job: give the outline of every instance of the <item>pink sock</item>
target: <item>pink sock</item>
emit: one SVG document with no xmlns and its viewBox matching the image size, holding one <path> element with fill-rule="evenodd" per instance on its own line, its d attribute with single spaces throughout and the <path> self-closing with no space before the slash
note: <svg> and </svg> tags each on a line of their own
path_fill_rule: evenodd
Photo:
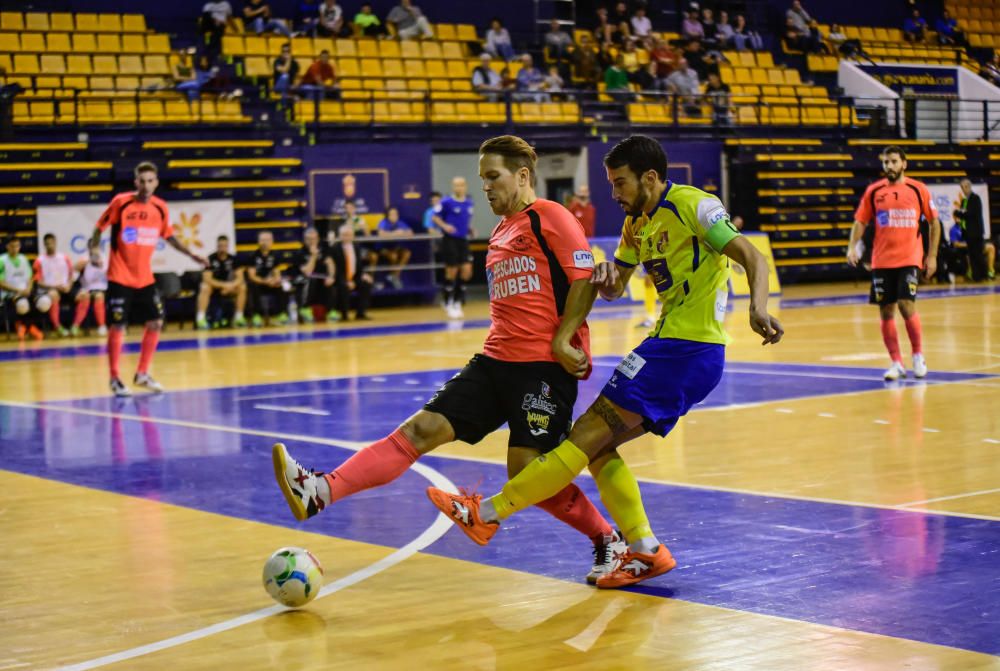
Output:
<svg viewBox="0 0 1000 671">
<path fill-rule="evenodd" d="M 580 488 L 576 484 L 572 483 L 552 497 L 535 505 L 583 534 L 593 541 L 602 541 L 605 536 L 610 536 L 613 531 L 609 523 Z"/>
<path fill-rule="evenodd" d="M 58 300 L 53 300 L 49 312 L 50 320 L 54 328 L 58 331 L 61 326 L 60 323 L 60 304 Z"/>
<path fill-rule="evenodd" d="M 404 473 L 420 456 L 411 443 L 401 430 L 397 429 L 390 435 L 362 449 L 333 471 L 324 476 L 329 486 L 331 503 L 363 490 L 389 483 Z"/>
<path fill-rule="evenodd" d="M 107 342 L 109 360 L 110 374 L 112 378 L 120 378 L 119 369 L 119 361 L 121 353 L 124 334 L 123 329 L 112 328 L 108 334 L 108 344 Z"/>
<path fill-rule="evenodd" d="M 913 355 L 922 354 L 922 329 L 919 314 L 914 313 L 910 318 L 905 320 L 905 324 L 911 345 Z"/>
<path fill-rule="evenodd" d="M 898 334 L 895 319 L 881 320 L 881 329 L 885 345 L 893 362 L 902 362 L 902 358 L 900 353 L 898 341 Z"/>
<path fill-rule="evenodd" d="M 99 327 L 101 326 L 105 326 L 105 303 L 103 298 L 94 300 L 94 311 L 95 319 Z"/>
<path fill-rule="evenodd" d="M 139 362 L 137 369 L 137 373 L 147 373 L 157 346 L 159 338 L 159 329 L 155 330 L 148 328 L 145 328 L 141 344 L 141 348 Z"/>
<path fill-rule="evenodd" d="M 89 298 L 85 298 L 77 301 L 75 311 L 73 326 L 78 327 L 81 325 L 85 318 L 89 308 L 90 302 Z"/>
</svg>

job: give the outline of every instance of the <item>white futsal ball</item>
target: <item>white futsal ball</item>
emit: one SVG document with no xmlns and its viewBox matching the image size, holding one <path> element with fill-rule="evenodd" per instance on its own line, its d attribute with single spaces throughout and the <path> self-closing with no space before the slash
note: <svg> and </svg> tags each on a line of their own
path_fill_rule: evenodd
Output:
<svg viewBox="0 0 1000 671">
<path fill-rule="evenodd" d="M 16 313 L 19 315 L 23 315 L 27 314 L 30 310 L 30 301 L 26 298 L 23 297 L 16 300 L 15 307 Z"/>
<path fill-rule="evenodd" d="M 36 300 L 35 305 L 38 311 L 43 312 L 43 313 L 48 312 L 52 305 L 52 299 L 47 295 L 40 295 Z"/>
<path fill-rule="evenodd" d="M 262 577 L 264 586 L 270 596 L 283 605 L 293 608 L 301 607 L 315 598 L 323 584 L 323 569 L 319 561 L 307 550 L 295 547 L 286 547 L 278 550 L 272 554 L 265 564 Z"/>
</svg>

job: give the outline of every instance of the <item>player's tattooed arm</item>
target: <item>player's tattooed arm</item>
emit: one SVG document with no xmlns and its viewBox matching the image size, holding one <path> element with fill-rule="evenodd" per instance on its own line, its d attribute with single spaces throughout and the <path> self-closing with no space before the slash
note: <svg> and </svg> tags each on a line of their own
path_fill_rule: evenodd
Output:
<svg viewBox="0 0 1000 671">
<path fill-rule="evenodd" d="M 601 418 L 611 431 L 614 437 L 619 436 L 628 432 L 629 428 L 613 407 L 603 396 L 599 396 L 592 405 L 590 409 Z"/>
</svg>

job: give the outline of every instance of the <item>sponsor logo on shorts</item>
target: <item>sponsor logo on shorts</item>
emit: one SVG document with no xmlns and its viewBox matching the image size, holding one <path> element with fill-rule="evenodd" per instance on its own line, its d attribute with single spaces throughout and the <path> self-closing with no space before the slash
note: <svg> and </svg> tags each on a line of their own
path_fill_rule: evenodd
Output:
<svg viewBox="0 0 1000 671">
<path fill-rule="evenodd" d="M 573 256 L 574 266 L 578 268 L 594 268 L 594 258 L 592 253 L 588 250 L 575 250 Z"/>
<path fill-rule="evenodd" d="M 549 426 L 551 419 L 551 415 L 544 413 L 529 411 L 526 414 L 526 421 L 531 434 L 537 437 L 548 433 Z"/>
<path fill-rule="evenodd" d="M 619 364 L 615 369 L 630 379 L 634 379 L 646 362 L 643 358 L 634 352 L 630 352 Z"/>
<path fill-rule="evenodd" d="M 909 291 L 912 296 L 916 296 L 918 289 L 918 284 L 919 284 L 916 270 L 911 270 L 907 272 L 906 279 L 908 286 Z"/>
<path fill-rule="evenodd" d="M 557 405 L 544 396 L 529 393 L 524 396 L 522 404 L 522 410 L 529 411 L 537 411 L 553 415 L 557 413 Z"/>
</svg>

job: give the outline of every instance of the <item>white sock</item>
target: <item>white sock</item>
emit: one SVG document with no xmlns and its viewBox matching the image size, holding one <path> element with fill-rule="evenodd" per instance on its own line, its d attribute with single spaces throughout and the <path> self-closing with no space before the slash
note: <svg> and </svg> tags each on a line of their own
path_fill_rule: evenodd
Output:
<svg viewBox="0 0 1000 671">
<path fill-rule="evenodd" d="M 654 554 L 660 545 L 660 541 L 654 536 L 639 539 L 635 542 L 629 544 L 629 549 L 635 552 L 645 554 Z"/>
<path fill-rule="evenodd" d="M 328 482 L 325 477 L 318 476 L 317 489 L 317 494 L 326 506 L 331 503 L 331 494 Z"/>
<path fill-rule="evenodd" d="M 196 318 L 196 320 L 203 320 L 207 317 L 206 316 L 205 312 L 198 312 Z"/>
<path fill-rule="evenodd" d="M 237 320 L 242 319 L 244 316 L 242 311 L 236 311 L 234 315 L 234 319 Z"/>
</svg>

